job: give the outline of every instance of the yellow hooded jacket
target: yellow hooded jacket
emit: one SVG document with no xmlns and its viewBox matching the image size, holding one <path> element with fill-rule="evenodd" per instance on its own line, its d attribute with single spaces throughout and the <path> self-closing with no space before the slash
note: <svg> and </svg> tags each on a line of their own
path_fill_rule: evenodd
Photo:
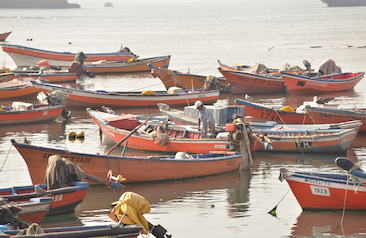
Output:
<svg viewBox="0 0 366 238">
<path fill-rule="evenodd" d="M 143 234 L 148 234 L 148 222 L 143 215 L 144 213 L 148 213 L 151 211 L 151 207 L 147 199 L 142 196 L 132 192 L 124 192 L 121 196 L 117 202 L 111 203 L 116 206 L 110 211 L 109 216 L 112 220 L 118 222 L 127 210 L 126 216 L 124 217 L 122 222 L 125 224 L 135 224 L 139 225 L 143 227 Z"/>
</svg>

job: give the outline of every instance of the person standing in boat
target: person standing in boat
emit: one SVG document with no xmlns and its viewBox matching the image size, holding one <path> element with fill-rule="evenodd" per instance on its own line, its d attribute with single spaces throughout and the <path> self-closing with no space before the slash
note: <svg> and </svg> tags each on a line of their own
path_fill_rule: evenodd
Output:
<svg viewBox="0 0 366 238">
<path fill-rule="evenodd" d="M 205 107 L 201 101 L 196 101 L 194 105 L 194 108 L 198 110 L 199 112 L 198 129 L 201 131 L 203 137 L 207 139 L 210 135 L 214 135 L 215 131 L 215 123 L 212 112 L 207 109 L 207 107 Z"/>
</svg>

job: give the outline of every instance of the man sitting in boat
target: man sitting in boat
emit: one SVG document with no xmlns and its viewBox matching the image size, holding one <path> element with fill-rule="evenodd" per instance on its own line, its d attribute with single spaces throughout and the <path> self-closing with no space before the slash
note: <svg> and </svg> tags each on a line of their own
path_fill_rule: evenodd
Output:
<svg viewBox="0 0 366 238">
<path fill-rule="evenodd" d="M 198 129 L 200 130 L 203 137 L 206 138 L 210 137 L 210 135 L 214 135 L 215 131 L 215 123 L 212 112 L 207 109 L 207 107 L 205 107 L 201 101 L 196 101 L 194 105 L 194 108 L 198 110 L 199 112 Z"/>
</svg>

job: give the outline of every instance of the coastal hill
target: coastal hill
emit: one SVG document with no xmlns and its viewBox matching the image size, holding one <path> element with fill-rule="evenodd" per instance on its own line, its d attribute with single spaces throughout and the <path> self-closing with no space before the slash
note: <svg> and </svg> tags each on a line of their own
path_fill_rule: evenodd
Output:
<svg viewBox="0 0 366 238">
<path fill-rule="evenodd" d="M 70 3 L 69 4 L 67 0 L 0 0 L 0 8 L 33 8 L 52 9 L 71 8 L 80 8 L 79 4 Z"/>
</svg>

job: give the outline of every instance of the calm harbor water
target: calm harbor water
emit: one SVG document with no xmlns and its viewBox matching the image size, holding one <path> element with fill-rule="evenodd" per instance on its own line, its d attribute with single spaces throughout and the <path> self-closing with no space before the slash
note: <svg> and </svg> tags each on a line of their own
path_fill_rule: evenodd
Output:
<svg viewBox="0 0 366 238">
<path fill-rule="evenodd" d="M 366 7 L 350 8 L 328 8 L 319 0 L 270 0 L 250 1 L 162 0 L 112 1 L 115 8 L 103 8 L 104 1 L 92 0 L 68 1 L 81 3 L 82 9 L 52 10 L 14 9 L 0 9 L 0 31 L 14 30 L 8 39 L 9 43 L 60 51 L 79 51 L 92 52 L 117 51 L 122 43 L 141 57 L 172 55 L 170 68 L 194 73 L 219 75 L 217 68 L 217 59 L 228 64 L 244 64 L 263 63 L 269 67 L 280 68 L 286 63 L 300 66 L 303 59 L 309 60 L 315 68 L 326 58 L 333 58 L 344 71 L 366 71 L 366 31 L 364 27 L 366 20 Z M 321 154 L 288 154 L 256 153 L 252 172 L 236 172 L 215 176 L 171 182 L 126 185 L 125 190 L 136 192 L 146 197 L 152 203 L 152 212 L 146 215 L 151 222 L 163 224 L 174 237 L 225 237 L 243 235 L 251 237 L 366 237 L 365 213 L 346 212 L 342 230 L 340 226 L 341 212 L 303 212 L 290 191 L 279 204 L 277 218 L 267 214 L 289 190 L 287 183 L 278 181 L 279 169 L 283 167 L 299 170 L 323 172 L 343 172 L 333 163 L 337 155 Z M 100 135 L 97 128 L 82 108 L 72 108 L 72 120 L 64 124 L 60 118 L 55 122 L 46 122 L 41 124 L 0 127 L 0 166 L 5 165 L 0 172 L 0 186 L 25 185 L 31 183 L 25 162 L 15 149 L 10 146 L 10 139 L 23 140 L 25 136 L 32 144 L 67 149 L 80 152 L 103 153 L 111 147 Z M 45 221 L 44 226 L 110 223 L 106 213 L 111 202 L 117 200 L 121 193 L 101 187 L 92 187 L 85 200 L 77 209 L 76 214 L 53 217 Z M 111 75 L 81 80 L 75 86 L 87 89 L 126 90 L 164 89 L 163 85 L 148 74 L 133 75 Z M 326 95 L 335 97 L 337 102 L 349 107 L 366 107 L 366 81 L 361 81 L 353 91 Z M 307 96 L 276 94 L 272 95 L 251 95 L 255 101 L 268 104 L 297 106 L 304 100 L 312 100 L 312 95 Z M 366 161 L 366 135 L 360 135 L 347 153 L 350 158 Z M 68 141 L 66 136 L 69 131 L 85 131 L 86 141 Z M 157 108 L 116 109 L 119 112 L 158 114 Z M 15 67 L 10 58 L 0 51 L 0 66 Z M 149 153 L 128 150 L 126 155 L 149 155 Z M 243 95 L 221 95 L 231 101 Z"/>
</svg>

